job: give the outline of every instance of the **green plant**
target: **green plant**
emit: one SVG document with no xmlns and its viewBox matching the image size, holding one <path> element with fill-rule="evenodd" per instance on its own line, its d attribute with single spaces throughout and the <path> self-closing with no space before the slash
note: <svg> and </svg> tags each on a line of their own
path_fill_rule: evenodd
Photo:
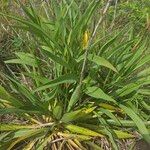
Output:
<svg viewBox="0 0 150 150">
<path fill-rule="evenodd" d="M 18 21 L 19 25 L 17 25 L 20 29 L 30 33 L 36 47 L 23 52 L 15 52 L 17 58 L 5 61 L 6 65 L 11 63 L 18 64 L 22 72 L 15 72 L 9 75 L 1 73 L 8 84 L 4 87 L 0 86 L 0 114 L 13 114 L 24 119 L 24 123 L 11 123 L 7 124 L 3 123 L 0 126 L 1 135 L 0 136 L 0 148 L 8 150 L 17 147 L 21 149 L 35 149 L 39 150 L 44 148 L 51 149 L 87 149 L 90 147 L 94 149 L 100 149 L 100 145 L 93 143 L 98 139 L 105 137 L 110 141 L 114 149 L 118 149 L 116 139 L 136 138 L 136 136 L 130 131 L 133 128 L 140 132 L 143 138 L 149 142 L 150 138 L 148 129 L 150 123 L 148 115 L 149 108 L 148 99 L 150 93 L 148 87 L 150 82 L 149 73 L 149 68 L 142 67 L 150 60 L 150 55 L 143 55 L 147 47 L 148 39 L 143 40 L 142 36 L 131 37 L 128 27 L 118 32 L 113 33 L 108 37 L 100 39 L 101 33 L 91 39 L 93 28 L 97 33 L 96 26 L 92 23 L 94 14 L 101 4 L 100 1 L 75 1 L 65 0 L 60 2 L 52 1 L 48 3 L 48 8 L 45 4 L 41 10 L 41 16 L 33 6 L 27 7 L 19 3 L 23 10 L 26 16 L 23 18 L 17 16 L 0 13 L 0 14 Z M 89 36 L 90 42 L 87 37 L 87 47 L 83 47 L 82 42 L 83 36 Z M 89 30 L 89 35 L 84 34 Z"/>
</svg>

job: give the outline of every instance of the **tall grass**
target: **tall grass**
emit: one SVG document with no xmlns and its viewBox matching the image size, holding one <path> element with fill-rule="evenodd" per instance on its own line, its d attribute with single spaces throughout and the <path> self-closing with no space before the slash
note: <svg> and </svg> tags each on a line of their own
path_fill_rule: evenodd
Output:
<svg viewBox="0 0 150 150">
<path fill-rule="evenodd" d="M 4 61 L 7 65 L 14 64 L 18 66 L 20 71 L 12 71 L 8 74 L 0 73 L 7 83 L 0 87 L 0 114 L 12 114 L 18 117 L 18 120 L 23 118 L 24 122 L 4 123 L 0 124 L 0 141 L 1 139 L 0 148 L 9 150 L 13 148 L 28 149 L 34 149 L 39 150 L 44 149 L 102 149 L 101 145 L 94 143 L 98 139 L 107 138 L 111 144 L 113 149 L 120 149 L 116 143 L 116 139 L 138 138 L 131 130 L 139 132 L 141 137 L 150 142 L 149 127 L 150 123 L 148 114 L 150 109 L 148 100 L 150 93 L 149 89 L 150 79 L 149 67 L 144 67 L 150 61 L 150 56 L 145 54 L 148 48 L 148 36 L 143 35 L 147 30 L 135 35 L 133 32 L 131 24 L 127 24 L 125 28 L 115 30 L 109 33 L 101 27 L 103 25 L 95 16 L 105 21 L 105 8 L 100 1 L 90 1 L 64 0 L 59 2 L 55 1 L 49 1 L 37 9 L 32 4 L 25 6 L 19 2 L 19 4 L 23 11 L 23 17 L 1 13 L 0 14 L 17 22 L 12 28 L 19 28 L 21 32 L 25 33 L 32 43 L 28 48 L 18 52 L 15 52 L 16 58 Z M 101 9 L 101 14 L 96 13 Z M 100 31 L 101 28 L 105 31 Z"/>
</svg>

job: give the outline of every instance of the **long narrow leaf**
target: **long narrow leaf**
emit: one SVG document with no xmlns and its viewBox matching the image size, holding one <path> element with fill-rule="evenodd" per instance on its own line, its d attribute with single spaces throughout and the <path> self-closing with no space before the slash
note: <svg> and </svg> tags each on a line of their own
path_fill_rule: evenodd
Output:
<svg viewBox="0 0 150 150">
<path fill-rule="evenodd" d="M 119 104 L 121 105 L 120 106 L 125 112 L 134 122 L 137 126 L 140 132 L 148 143 L 150 142 L 150 134 L 148 130 L 144 124 L 142 119 L 130 108 L 124 105 Z"/>
<path fill-rule="evenodd" d="M 86 94 L 97 99 L 101 99 L 112 102 L 115 102 L 115 100 L 105 93 L 103 92 L 104 91 L 99 88 L 94 86 L 90 87 L 87 87 L 86 91 L 85 92 Z"/>
<path fill-rule="evenodd" d="M 34 92 L 35 92 L 47 89 L 48 88 L 54 87 L 61 84 L 66 83 L 72 83 L 76 82 L 77 78 L 75 75 L 71 74 L 68 74 L 61 76 L 57 78 L 42 86 L 41 86 L 34 90 Z"/>
</svg>

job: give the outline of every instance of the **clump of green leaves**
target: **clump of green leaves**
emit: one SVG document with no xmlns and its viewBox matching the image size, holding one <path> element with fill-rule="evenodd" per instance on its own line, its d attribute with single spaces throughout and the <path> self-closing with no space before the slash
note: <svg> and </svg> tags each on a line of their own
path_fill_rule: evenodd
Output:
<svg viewBox="0 0 150 150">
<path fill-rule="evenodd" d="M 142 67 L 150 61 L 150 55 L 144 55 L 147 46 L 148 38 L 143 40 L 142 36 L 138 36 L 131 38 L 130 33 L 130 29 L 126 28 L 122 29 L 119 33 L 112 32 L 109 37 L 105 37 L 102 42 L 100 33 L 89 46 L 88 62 L 86 66 L 86 71 L 81 85 L 80 80 L 85 51 L 82 45 L 82 37 L 86 30 L 91 30 L 96 27 L 92 22 L 93 15 L 100 5 L 100 2 L 96 0 L 83 2 L 65 0 L 60 2 L 54 1 L 49 2 L 48 5 L 43 5 L 40 14 L 31 4 L 28 8 L 19 3 L 24 12 L 24 17 L 19 17 L 1 13 L 0 14 L 4 15 L 17 21 L 19 28 L 25 32 L 30 32 L 36 47 L 22 52 L 16 52 L 16 58 L 4 62 L 8 64 L 17 64 L 22 71 L 20 72 L 7 75 L 2 74 L 6 79 L 9 84 L 5 88 L 0 86 L 0 114 L 15 114 L 19 117 L 24 118 L 25 124 L 18 123 L 14 124 L 1 124 L 0 129 L 1 133 L 0 138 L 1 142 L 0 149 L 11 149 L 17 147 L 24 149 L 50 149 L 77 149 L 100 148 L 101 146 L 94 143 L 95 140 L 105 137 L 110 141 L 114 149 L 118 149 L 115 139 L 135 138 L 135 135 L 131 132 L 131 128 L 137 130 L 145 140 L 150 141 L 150 137 L 148 129 L 150 124 L 148 113 L 149 109 L 148 98 L 150 93 L 149 88 L 150 80 L 149 75 L 149 68 Z M 130 36 L 124 36 L 127 32 Z"/>
</svg>

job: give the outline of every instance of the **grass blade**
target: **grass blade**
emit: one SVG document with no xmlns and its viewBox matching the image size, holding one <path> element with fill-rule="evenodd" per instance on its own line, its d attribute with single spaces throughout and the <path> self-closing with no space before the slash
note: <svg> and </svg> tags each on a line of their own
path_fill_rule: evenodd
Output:
<svg viewBox="0 0 150 150">
<path fill-rule="evenodd" d="M 68 83 L 72 83 L 76 82 L 77 78 L 74 74 L 65 74 L 67 75 L 63 75 L 57 78 L 42 86 L 41 86 L 34 90 L 34 92 L 40 91 L 44 90 L 48 88 L 54 87 L 61 84 Z"/>
<path fill-rule="evenodd" d="M 116 101 L 108 95 L 101 90 L 100 88 L 93 86 L 91 87 L 87 87 L 85 93 L 88 95 L 97 99 L 101 99 L 112 102 L 116 103 Z"/>
<path fill-rule="evenodd" d="M 150 143 L 150 134 L 148 130 L 143 122 L 143 120 L 130 108 L 124 105 L 119 104 L 121 105 L 120 106 L 125 112 L 134 122 L 137 126 L 141 134 L 142 136 L 143 134 L 143 136 L 148 143 Z"/>
</svg>

